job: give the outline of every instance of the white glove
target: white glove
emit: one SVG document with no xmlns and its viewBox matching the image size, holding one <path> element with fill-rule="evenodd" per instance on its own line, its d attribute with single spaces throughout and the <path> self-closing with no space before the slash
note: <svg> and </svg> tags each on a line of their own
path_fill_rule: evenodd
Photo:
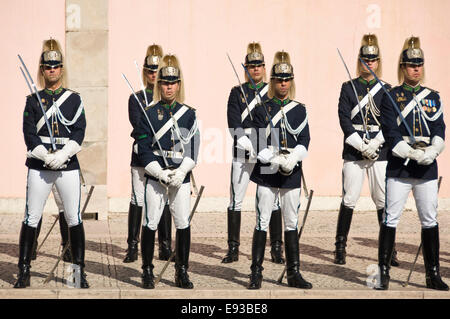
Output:
<svg viewBox="0 0 450 319">
<path fill-rule="evenodd" d="M 421 158 L 417 160 L 418 164 L 423 165 L 430 165 L 444 149 L 445 148 L 444 141 L 441 137 L 437 136 L 435 136 L 432 141 L 432 144 L 424 149 L 424 153 L 422 157 Z"/>
<path fill-rule="evenodd" d="M 53 158 L 48 165 L 50 168 L 55 170 L 60 168 L 73 156 L 81 150 L 81 146 L 76 142 L 72 140 L 69 140 L 67 144 L 61 149 L 52 154 Z"/>
<path fill-rule="evenodd" d="M 302 145 L 297 145 L 291 153 L 287 155 L 286 160 L 285 162 L 281 164 L 281 167 L 283 171 L 288 172 L 292 171 L 296 164 L 306 158 L 308 154 L 308 152 L 304 146 Z"/>
<path fill-rule="evenodd" d="M 256 153 L 250 140 L 247 136 L 244 135 L 238 139 L 237 142 L 237 147 L 244 150 L 248 151 L 250 153 L 250 157 L 254 158 L 256 157 Z"/>
<path fill-rule="evenodd" d="M 265 164 L 269 163 L 274 156 L 273 152 L 268 148 L 265 148 L 259 152 L 257 156 L 257 159 L 263 164 Z"/>
<path fill-rule="evenodd" d="M 399 141 L 392 150 L 392 154 L 397 157 L 404 158 L 404 159 L 408 158 L 418 161 L 416 160 L 420 159 L 423 154 L 423 150 L 415 149 L 414 149 L 405 141 Z"/>
<path fill-rule="evenodd" d="M 375 159 L 379 156 L 377 156 L 377 152 L 381 144 L 380 141 L 375 138 L 370 140 L 369 141 L 368 146 L 367 150 L 366 150 L 363 152 L 362 153 L 363 156 L 369 159 Z"/>
<path fill-rule="evenodd" d="M 364 142 L 357 132 L 355 132 L 349 136 L 345 141 L 345 143 L 350 145 L 362 153 L 366 151 L 368 148 L 368 144 Z"/>
<path fill-rule="evenodd" d="M 27 157 L 29 158 L 33 158 L 38 159 L 45 162 L 45 166 L 48 166 L 49 164 L 53 159 L 53 154 L 48 152 L 48 150 L 41 144 L 37 146 L 31 151 L 28 151 L 27 153 Z"/>
<path fill-rule="evenodd" d="M 270 160 L 270 165 L 271 169 L 278 170 L 279 167 L 283 165 L 285 165 L 286 161 L 286 156 L 284 155 L 275 155 L 277 156 L 273 156 Z"/>
<path fill-rule="evenodd" d="M 169 182 L 169 186 L 179 188 L 182 184 L 188 172 L 190 172 L 195 166 L 196 165 L 194 161 L 189 157 L 184 157 L 183 160 L 178 168 L 171 172 L 171 174 Z"/>
<path fill-rule="evenodd" d="M 163 170 L 160 165 L 157 161 L 152 161 L 145 167 L 145 171 L 150 175 L 156 178 L 164 183 L 169 183 L 170 177 L 171 173 L 173 172 L 168 169 Z"/>
</svg>

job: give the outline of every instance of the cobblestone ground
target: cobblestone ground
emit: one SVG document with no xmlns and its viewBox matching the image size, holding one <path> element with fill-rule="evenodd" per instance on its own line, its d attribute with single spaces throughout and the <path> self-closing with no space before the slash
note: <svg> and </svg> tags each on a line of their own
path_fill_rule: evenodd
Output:
<svg viewBox="0 0 450 319">
<path fill-rule="evenodd" d="M 347 264 L 342 266 L 333 264 L 334 238 L 338 211 L 310 211 L 300 243 L 302 276 L 313 284 L 313 289 L 308 291 L 288 288 L 285 278 L 281 285 L 276 281 L 285 266 L 272 263 L 270 259 L 270 241 L 268 235 L 263 274 L 264 278 L 262 289 L 258 291 L 246 290 L 251 261 L 251 240 L 255 221 L 253 212 L 243 212 L 242 219 L 240 255 L 239 261 L 231 264 L 222 264 L 221 261 L 226 252 L 226 213 L 198 213 L 193 217 L 189 275 L 196 288 L 190 292 L 174 286 L 174 263 L 170 264 L 155 290 L 140 289 L 141 260 L 127 264 L 122 262 L 125 255 L 127 230 L 127 214 L 112 214 L 107 221 L 85 220 L 86 244 L 86 270 L 91 288 L 87 290 L 71 289 L 66 284 L 69 264 L 61 261 L 55 271 L 53 279 L 47 284 L 43 282 L 52 269 L 61 251 L 58 222 L 42 247 L 36 260 L 32 262 L 31 289 L 11 289 L 17 276 L 18 240 L 22 217 L 18 214 L 3 214 L 0 219 L 0 298 L 17 297 L 31 297 L 35 295 L 40 297 L 61 298 L 77 295 L 98 298 L 236 298 L 256 297 L 267 298 L 294 298 L 303 296 L 317 298 L 389 298 L 393 297 L 400 298 L 450 298 L 450 293 L 433 291 L 425 288 L 423 258 L 420 254 L 408 288 L 401 285 L 407 278 L 420 241 L 420 226 L 416 212 L 406 211 L 403 215 L 397 231 L 396 245 L 401 266 L 391 268 L 391 283 L 389 292 L 380 292 L 368 288 L 367 283 L 374 271 L 377 260 L 378 227 L 375 211 L 354 213 L 347 249 Z M 450 213 L 440 211 L 441 273 L 444 280 L 450 285 Z M 44 216 L 39 242 L 41 243 L 57 216 L 48 214 Z M 157 276 L 166 262 L 158 260 L 157 243 L 155 247 L 154 272 Z M 175 238 L 175 229 L 172 234 Z"/>
</svg>

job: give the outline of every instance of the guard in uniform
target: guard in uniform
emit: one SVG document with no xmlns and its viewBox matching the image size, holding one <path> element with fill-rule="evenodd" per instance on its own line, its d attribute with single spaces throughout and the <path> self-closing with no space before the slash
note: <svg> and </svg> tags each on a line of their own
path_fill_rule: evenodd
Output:
<svg viewBox="0 0 450 319">
<path fill-rule="evenodd" d="M 438 193 L 438 167 L 436 158 L 444 150 L 445 130 L 442 103 L 438 92 L 422 86 L 424 71 L 424 54 L 418 38 L 412 37 L 406 40 L 400 56 L 398 71 L 400 85 L 388 91 L 398 108 L 398 112 L 387 95 L 383 96 L 381 107 L 381 122 L 383 133 L 389 148 L 386 175 L 386 210 L 380 230 L 378 255 L 380 271 L 380 285 L 378 289 L 387 290 L 389 285 L 389 267 L 391 259 L 397 226 L 409 193 L 412 190 L 422 228 L 421 233 L 422 247 L 426 273 L 426 288 L 441 290 L 449 290 L 449 286 L 442 281 L 439 269 L 439 229 L 437 219 Z"/>
<path fill-rule="evenodd" d="M 126 263 L 134 262 L 138 257 L 138 247 L 142 216 L 142 208 L 144 204 L 145 174 L 144 167 L 140 162 L 137 154 L 138 146 L 136 141 L 137 135 L 136 136 L 137 128 L 143 116 L 142 110 L 135 98 L 133 94 L 131 94 L 128 102 L 129 120 L 133 128 L 131 135 L 134 139 L 131 160 L 131 172 L 132 190 L 128 216 L 128 236 L 127 241 L 128 245 L 127 254 L 123 262 Z M 147 48 L 147 53 L 144 62 L 142 74 L 142 81 L 145 88 L 136 94 L 144 108 L 147 108 L 154 103 L 153 98 L 153 91 L 159 62 L 163 55 L 163 51 L 160 45 L 153 44 Z M 171 230 L 172 226 L 170 213 L 168 205 L 166 205 L 163 212 L 158 228 L 159 256 L 159 260 L 168 260 L 171 254 Z"/>
<path fill-rule="evenodd" d="M 264 254 L 267 231 L 272 212 L 271 207 L 279 195 L 281 211 L 283 215 L 287 276 L 288 286 L 293 287 L 307 289 L 313 288 L 311 284 L 302 278 L 299 270 L 300 266 L 298 234 L 298 212 L 300 205 L 302 162 L 307 155 L 310 138 L 306 109 L 304 105 L 294 100 L 295 94 L 295 88 L 293 68 L 290 62 L 290 58 L 288 52 L 277 52 L 274 59 L 274 64 L 271 71 L 271 78 L 266 101 L 256 108 L 254 120 L 258 136 L 258 160 L 251 175 L 251 180 L 257 184 L 256 197 L 256 225 L 253 236 L 252 249 L 252 259 L 249 289 L 257 289 L 261 288 Z"/>
<path fill-rule="evenodd" d="M 46 124 L 36 93 L 27 97 L 23 121 L 23 130 L 25 142 L 28 150 L 26 164 L 28 168 L 26 205 L 24 221 L 21 228 L 19 245 L 20 249 L 18 266 L 19 273 L 15 288 L 24 288 L 30 285 L 30 274 L 32 249 L 36 233 L 36 228 L 41 218 L 44 206 L 54 184 L 63 202 L 65 216 L 69 229 L 71 250 L 73 263 L 80 266 L 80 288 L 89 288 L 84 270 L 85 240 L 84 229 L 80 213 L 80 167 L 76 155 L 80 150 L 85 135 L 86 123 L 83 104 L 79 94 L 63 87 L 64 75 L 63 58 L 59 44 L 55 39 L 45 40 L 40 60 L 40 71 L 38 77 L 38 83 L 46 89 L 39 91 L 41 100 L 48 117 L 49 128 Z M 57 151 L 53 153 L 49 129 L 53 133 Z"/>
<path fill-rule="evenodd" d="M 377 209 L 378 225 L 381 222 L 385 204 L 385 173 L 387 162 L 387 147 L 380 126 L 380 105 L 383 92 L 382 87 L 358 59 L 357 66 L 358 77 L 350 81 L 343 83 L 339 99 L 338 112 L 340 125 L 344 135 L 344 141 L 342 157 L 344 161 L 342 170 L 343 196 L 338 216 L 334 257 L 334 264 L 346 264 L 346 245 L 354 208 L 360 195 L 364 181 L 364 175 L 367 173 L 371 197 Z M 379 78 L 382 72 L 380 51 L 376 35 L 368 34 L 363 36 L 359 53 L 359 57 L 364 60 Z M 395 252 L 391 261 L 393 266 L 398 266 Z M 352 82 L 357 94 L 357 98 L 353 89 Z M 389 89 L 390 85 L 383 82 Z"/>
<path fill-rule="evenodd" d="M 254 109 L 260 102 L 256 89 L 258 90 L 262 98 L 265 99 L 267 94 L 268 86 L 264 81 L 266 72 L 265 67 L 264 57 L 259 43 L 249 43 L 247 50 L 247 54 L 245 58 L 245 64 L 256 86 L 255 89 L 245 73 L 246 82 L 241 86 L 245 94 L 244 97 L 239 85 L 232 88 L 229 96 L 227 110 L 228 127 L 234 140 L 233 147 L 233 156 L 231 172 L 230 195 L 230 201 L 227 213 L 228 235 L 228 251 L 225 257 L 223 258 L 222 263 L 230 263 L 238 260 L 240 240 L 241 210 L 243 201 L 250 178 L 251 173 L 255 165 L 256 159 L 256 153 L 251 143 L 253 122 L 252 120 Z M 271 254 L 273 262 L 282 264 L 284 261 L 282 254 L 282 229 L 281 214 L 278 199 L 274 204 L 270 224 Z"/>
<path fill-rule="evenodd" d="M 191 171 L 195 167 L 198 155 L 200 138 L 195 110 L 184 103 L 184 84 L 178 59 L 173 55 L 167 55 L 162 58 L 157 74 L 157 83 L 155 87 L 154 98 L 156 103 L 148 108 L 146 112 L 147 117 L 142 116 L 137 131 L 138 154 L 140 162 L 145 168 L 145 201 L 141 243 L 141 251 L 143 263 L 142 287 L 148 289 L 154 288 L 153 261 L 155 234 L 166 202 L 168 201 L 176 229 L 175 256 L 175 283 L 177 287 L 189 289 L 193 289 L 193 284 L 190 280 L 187 272 L 188 268 L 191 235 L 190 230 L 190 181 Z"/>
</svg>

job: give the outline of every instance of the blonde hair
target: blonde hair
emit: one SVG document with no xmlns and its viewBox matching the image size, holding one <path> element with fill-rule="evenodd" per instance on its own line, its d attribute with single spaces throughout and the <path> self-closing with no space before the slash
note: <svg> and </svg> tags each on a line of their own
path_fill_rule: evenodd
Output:
<svg viewBox="0 0 450 319">
<path fill-rule="evenodd" d="M 378 39 L 376 35 L 374 34 L 364 34 L 361 41 L 360 50 L 364 46 L 372 45 L 378 47 L 379 53 L 378 66 L 377 70 L 374 72 L 380 79 L 382 76 L 382 66 L 381 51 L 378 43 Z M 365 70 L 365 67 L 359 59 L 360 53 L 358 53 L 357 65 L 356 72 L 358 77 L 361 76 L 362 70 Z"/>
<path fill-rule="evenodd" d="M 58 41 L 54 39 L 50 38 L 52 39 L 45 40 L 43 41 L 43 45 L 42 49 L 41 54 L 39 57 L 39 66 L 37 74 L 37 85 L 42 89 L 46 87 L 45 84 L 45 79 L 43 75 L 43 71 L 41 65 L 41 57 L 43 52 L 50 51 L 57 51 L 61 53 L 62 60 L 61 73 L 62 71 L 61 78 L 61 82 L 63 87 L 66 87 L 67 71 L 67 70 L 64 66 L 64 57 L 62 53 L 61 47 Z"/>
<path fill-rule="evenodd" d="M 256 42 L 251 42 L 253 43 L 249 43 L 247 47 L 247 51 L 246 55 L 247 55 L 253 52 L 258 52 L 262 54 L 262 49 L 260 44 Z M 244 77 L 246 82 L 249 82 L 250 80 L 248 77 L 247 72 L 244 71 Z M 264 70 L 263 78 L 263 82 L 266 82 L 267 77 L 266 76 L 266 71 Z"/>
<path fill-rule="evenodd" d="M 290 57 L 289 53 L 284 51 L 277 51 L 275 55 L 272 67 L 279 63 L 284 62 L 291 64 Z M 269 84 L 268 92 L 267 95 L 269 99 L 271 99 L 275 96 L 275 92 L 274 83 L 277 80 L 271 78 Z M 291 85 L 289 89 L 288 96 L 290 100 L 294 100 L 296 91 L 294 78 L 292 78 L 291 81 Z"/>
<path fill-rule="evenodd" d="M 153 100 L 157 101 L 161 101 L 160 80 L 160 70 L 165 67 L 169 66 L 176 67 L 179 71 L 179 89 L 175 98 L 176 101 L 180 103 L 184 103 L 185 96 L 184 91 L 184 82 L 182 73 L 180 65 L 178 60 L 175 55 L 168 54 L 163 57 L 161 61 L 157 71 L 157 75 L 156 84 L 154 88 Z"/>
<path fill-rule="evenodd" d="M 411 47 L 420 48 L 421 48 L 420 39 L 417 37 L 411 36 L 405 40 L 404 44 L 399 56 L 397 74 L 399 84 L 402 84 L 404 81 L 404 73 L 403 69 L 405 68 L 402 66 L 406 64 L 401 64 L 403 51 Z M 423 65 L 423 72 L 422 77 L 420 82 L 422 83 L 425 82 L 425 68 Z"/>
<path fill-rule="evenodd" d="M 145 63 L 145 59 L 149 56 L 159 56 L 159 58 L 162 58 L 163 56 L 163 51 L 161 46 L 156 44 L 154 44 L 149 46 L 148 46 L 145 58 L 144 59 L 144 65 Z M 148 85 L 148 81 L 147 77 L 145 73 L 145 69 L 143 67 L 142 70 L 142 78 L 144 86 L 145 87 L 149 86 Z"/>
</svg>

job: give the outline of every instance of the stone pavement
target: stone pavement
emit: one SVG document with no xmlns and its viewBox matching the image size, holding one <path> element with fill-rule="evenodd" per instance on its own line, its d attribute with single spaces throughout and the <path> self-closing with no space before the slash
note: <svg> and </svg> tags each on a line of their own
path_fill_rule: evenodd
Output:
<svg viewBox="0 0 450 319">
<path fill-rule="evenodd" d="M 397 249 L 399 253 L 400 267 L 391 269 L 390 291 L 378 291 L 368 288 L 367 283 L 377 262 L 377 248 L 378 226 L 375 211 L 357 211 L 354 215 L 347 248 L 347 264 L 342 266 L 333 264 L 334 238 L 338 211 L 310 211 L 300 243 L 301 272 L 304 277 L 313 284 L 313 290 L 301 290 L 288 287 L 284 278 L 282 285 L 276 282 L 284 267 L 271 262 L 268 236 L 264 267 L 262 289 L 256 291 L 246 289 L 251 261 L 251 244 L 255 218 L 254 212 L 243 212 L 242 217 L 240 256 L 239 261 L 231 264 L 222 264 L 221 260 L 226 252 L 226 213 L 196 213 L 193 218 L 189 275 L 195 286 L 194 290 L 185 290 L 175 287 L 173 262 L 167 269 L 159 285 L 153 290 L 140 289 L 141 259 L 128 265 L 122 262 L 125 255 L 127 230 L 127 213 L 111 213 L 107 221 L 85 220 L 86 244 L 86 270 L 91 289 L 73 289 L 66 285 L 68 263 L 61 262 L 55 272 L 55 277 L 49 284 L 44 284 L 45 279 L 53 267 L 60 251 L 59 227 L 57 223 L 32 265 L 31 287 L 24 289 L 12 289 L 17 275 L 18 240 L 22 218 L 21 214 L 1 214 L 0 219 L 0 299 L 11 298 L 100 298 L 116 299 L 139 298 L 179 299 L 192 298 L 197 299 L 248 298 L 252 299 L 335 298 L 393 299 L 397 298 L 426 299 L 450 299 L 450 293 L 430 290 L 425 288 L 423 259 L 421 253 L 408 286 L 403 288 L 402 283 L 406 280 L 420 241 L 420 226 L 416 211 L 404 211 L 397 232 Z M 450 213 L 442 210 L 439 215 L 441 247 L 441 276 L 450 285 Z M 56 214 L 45 214 L 39 240 L 40 244 L 56 218 Z M 154 271 L 156 277 L 166 262 L 157 260 L 157 243 L 155 248 Z M 303 209 L 299 221 L 303 220 Z"/>
</svg>

